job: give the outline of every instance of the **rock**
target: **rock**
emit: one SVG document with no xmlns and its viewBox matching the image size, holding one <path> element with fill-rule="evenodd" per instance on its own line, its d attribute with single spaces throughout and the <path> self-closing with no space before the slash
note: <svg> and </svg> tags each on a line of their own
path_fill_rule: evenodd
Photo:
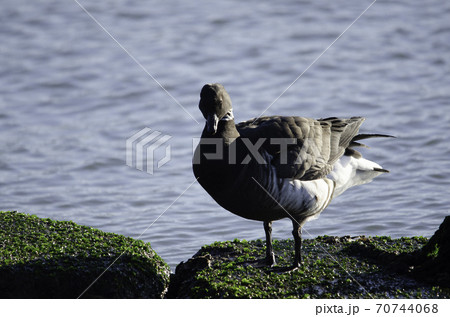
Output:
<svg viewBox="0 0 450 317">
<path fill-rule="evenodd" d="M 168 289 L 170 268 L 155 252 L 148 243 L 112 233 L 107 233 L 85 226 L 81 226 L 69 221 L 55 221 L 15 212 L 0 212 L 0 298 L 162 298 Z"/>
<path fill-rule="evenodd" d="M 281 269 L 292 264 L 293 240 L 275 240 L 273 244 L 278 266 L 274 268 L 258 267 L 255 260 L 265 257 L 265 243 L 260 240 L 252 241 L 238 240 L 214 243 L 203 247 L 189 260 L 179 264 L 169 280 L 170 268 L 154 251 L 149 243 L 83 226 L 67 221 L 53 221 L 15 212 L 0 212 L 0 298 L 241 298 L 450 298 L 450 216 L 446 218 L 431 239 L 420 237 L 393 239 L 389 237 L 336 237 L 324 236 L 302 241 L 303 264 L 297 271 L 285 272 Z"/>
<path fill-rule="evenodd" d="M 202 247 L 191 259 L 178 265 L 175 274 L 172 278 L 168 294 L 168 298 L 450 298 L 450 290 L 440 288 L 437 283 L 426 285 L 408 275 L 404 260 L 415 258 L 411 254 L 417 252 L 429 241 L 425 238 L 421 237 L 394 239 L 387 237 L 333 237 L 325 236 L 310 240 L 305 238 L 302 246 L 303 262 L 301 267 L 296 271 L 281 273 L 280 267 L 287 267 L 292 263 L 293 251 L 293 240 L 274 240 L 274 249 L 279 267 L 272 268 L 264 267 L 257 267 L 255 260 L 265 257 L 265 244 L 261 240 L 253 241 L 237 241 L 217 242 L 211 245 Z"/>
<path fill-rule="evenodd" d="M 430 284 L 436 284 L 445 287 L 450 288 L 450 216 L 447 216 L 439 228 L 417 255 L 417 259 L 412 273 L 415 277 Z"/>
<path fill-rule="evenodd" d="M 187 261 L 186 263 L 182 262 L 177 266 L 175 273 L 171 277 L 169 289 L 167 296 L 167 298 L 178 298 L 176 297 L 189 298 L 189 289 L 193 283 L 195 283 L 194 277 L 197 272 L 202 270 L 206 268 L 210 268 L 212 259 L 210 254 L 204 255 L 197 255 Z"/>
</svg>

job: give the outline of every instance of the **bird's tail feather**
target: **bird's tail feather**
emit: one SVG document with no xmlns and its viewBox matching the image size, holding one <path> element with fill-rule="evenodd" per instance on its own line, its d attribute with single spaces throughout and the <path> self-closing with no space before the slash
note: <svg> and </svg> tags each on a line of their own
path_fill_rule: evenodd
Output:
<svg viewBox="0 0 450 317">
<path fill-rule="evenodd" d="M 395 138 L 395 136 L 388 135 L 384 134 L 357 134 L 351 141 L 349 147 L 369 147 L 364 144 L 357 142 L 357 141 L 365 139 L 374 138 L 386 137 L 387 138 Z"/>
</svg>

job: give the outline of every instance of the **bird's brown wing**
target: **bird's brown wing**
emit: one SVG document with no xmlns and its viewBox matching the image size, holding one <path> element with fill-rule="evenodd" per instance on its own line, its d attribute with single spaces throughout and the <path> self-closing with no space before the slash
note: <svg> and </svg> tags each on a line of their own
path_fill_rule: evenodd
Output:
<svg viewBox="0 0 450 317">
<path fill-rule="evenodd" d="M 318 120 L 308 118 L 289 116 L 273 116 L 269 117 L 262 117 L 237 124 L 236 126 L 242 138 L 247 138 L 254 144 L 261 138 L 265 139 L 260 149 L 267 151 L 273 158 L 271 164 L 275 166 L 280 178 L 293 178 L 303 180 L 310 180 L 325 177 L 331 170 L 334 163 L 344 154 L 346 149 L 357 134 L 360 126 L 365 119 L 361 117 L 354 117 L 346 119 L 332 117 Z"/>
</svg>

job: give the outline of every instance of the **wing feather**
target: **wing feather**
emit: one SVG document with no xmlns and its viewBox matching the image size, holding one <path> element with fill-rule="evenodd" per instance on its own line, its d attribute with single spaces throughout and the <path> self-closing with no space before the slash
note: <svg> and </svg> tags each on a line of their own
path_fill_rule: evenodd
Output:
<svg viewBox="0 0 450 317">
<path fill-rule="evenodd" d="M 342 119 L 333 117 L 318 120 L 301 117 L 292 117 L 274 116 L 272 117 L 263 117 L 239 123 L 236 127 L 243 138 L 248 138 L 254 143 L 260 138 L 266 139 L 261 148 L 268 152 L 273 158 L 271 164 L 276 166 L 279 177 L 308 180 L 323 178 L 331 171 L 333 163 L 343 155 L 358 132 L 360 126 L 365 119 L 361 117 L 354 117 L 347 119 Z M 278 138 L 292 139 L 293 144 L 287 144 L 287 154 L 282 155 L 280 144 L 272 140 Z"/>
</svg>

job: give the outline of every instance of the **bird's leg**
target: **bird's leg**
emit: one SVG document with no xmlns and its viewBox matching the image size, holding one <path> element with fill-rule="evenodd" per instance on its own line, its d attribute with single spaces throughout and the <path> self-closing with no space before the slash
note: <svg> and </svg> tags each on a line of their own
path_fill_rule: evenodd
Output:
<svg viewBox="0 0 450 317">
<path fill-rule="evenodd" d="M 276 265 L 274 251 L 273 253 L 272 238 L 272 222 L 270 221 L 264 221 L 264 227 L 266 239 L 266 257 L 265 261 L 268 266 L 272 266 Z"/>
<path fill-rule="evenodd" d="M 301 242 L 302 224 L 294 220 L 293 221 L 293 230 L 292 232 L 294 240 L 294 258 L 293 267 L 294 269 L 300 267 L 301 261 Z"/>
</svg>

